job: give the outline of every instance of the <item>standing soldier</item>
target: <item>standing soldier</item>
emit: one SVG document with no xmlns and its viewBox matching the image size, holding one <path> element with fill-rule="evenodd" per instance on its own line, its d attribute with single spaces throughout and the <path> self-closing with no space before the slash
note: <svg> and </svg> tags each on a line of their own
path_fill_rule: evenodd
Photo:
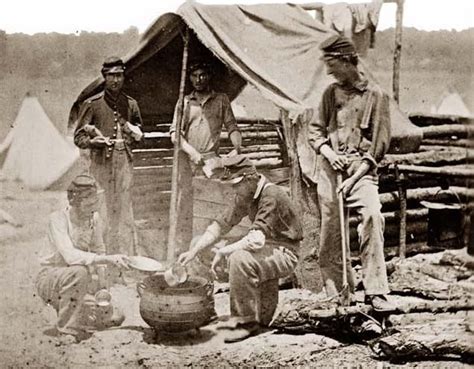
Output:
<svg viewBox="0 0 474 369">
<path fill-rule="evenodd" d="M 343 36 L 332 36 L 320 45 L 328 73 L 337 80 L 325 90 L 319 110 L 319 117 L 311 122 L 309 128 L 309 143 L 320 156 L 318 179 L 318 194 L 321 211 L 320 251 L 320 267 L 328 296 L 337 296 L 342 288 L 342 262 L 346 262 L 349 273 L 349 286 L 354 287 L 350 262 L 342 259 L 341 236 L 338 207 L 338 192 L 342 191 L 346 208 L 356 210 L 362 219 L 358 227 L 362 268 L 362 279 L 367 303 L 371 303 L 376 310 L 389 310 L 391 306 L 385 297 L 389 292 L 384 256 L 384 224 L 378 192 L 377 164 L 383 157 L 389 148 L 391 127 L 390 127 L 389 97 L 376 86 L 372 86 L 358 69 L 358 57 L 352 42 Z M 342 176 L 342 184 L 337 188 L 336 179 L 339 172 Z"/>
<path fill-rule="evenodd" d="M 103 91 L 88 99 L 82 104 L 79 114 L 78 123 L 74 136 L 74 141 L 77 146 L 83 149 L 90 149 L 91 155 L 90 173 L 94 176 L 100 186 L 105 192 L 105 202 L 107 213 L 106 242 L 108 254 L 122 253 L 129 255 L 134 254 L 135 240 L 135 229 L 132 205 L 131 188 L 133 172 L 132 155 L 132 148 L 135 142 L 140 141 L 143 136 L 141 129 L 142 121 L 137 101 L 123 93 L 124 77 L 125 66 L 122 60 L 116 57 L 110 57 L 103 62 L 102 74 L 105 80 L 105 87 Z"/>
<path fill-rule="evenodd" d="M 219 151 L 220 137 L 223 125 L 225 126 L 236 153 L 240 152 L 242 142 L 242 138 L 235 119 L 228 96 L 223 93 L 218 93 L 210 89 L 210 68 L 208 64 L 201 62 L 195 62 L 189 67 L 190 79 L 193 89 L 191 93 L 184 97 L 183 112 L 183 118 L 181 147 L 189 156 L 194 174 L 201 174 L 199 170 L 207 159 L 218 156 Z M 170 128 L 171 140 L 175 144 L 177 110 L 180 106 L 177 106 L 175 112 L 173 123 Z"/>
</svg>

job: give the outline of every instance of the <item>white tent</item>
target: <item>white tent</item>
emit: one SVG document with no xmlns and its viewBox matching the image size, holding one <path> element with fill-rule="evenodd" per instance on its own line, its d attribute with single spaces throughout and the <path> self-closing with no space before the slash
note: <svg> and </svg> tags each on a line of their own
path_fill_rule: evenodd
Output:
<svg viewBox="0 0 474 369">
<path fill-rule="evenodd" d="M 459 94 L 455 92 L 453 92 L 445 95 L 441 98 L 439 103 L 434 113 L 444 115 L 454 115 L 466 117 L 470 117 L 472 115 Z"/>
<path fill-rule="evenodd" d="M 19 180 L 32 189 L 45 189 L 62 177 L 73 165 L 79 159 L 79 150 L 62 136 L 50 120 L 36 97 L 27 94 L 22 103 L 12 129 L 0 146 L 2 152 L 7 152 L 1 171 L 3 178 L 11 180 Z"/>
</svg>

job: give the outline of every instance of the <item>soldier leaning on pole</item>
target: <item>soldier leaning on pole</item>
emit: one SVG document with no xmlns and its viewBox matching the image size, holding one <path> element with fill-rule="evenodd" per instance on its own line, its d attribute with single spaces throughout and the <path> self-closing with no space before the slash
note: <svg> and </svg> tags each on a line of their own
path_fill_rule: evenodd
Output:
<svg viewBox="0 0 474 369">
<path fill-rule="evenodd" d="M 320 251 L 319 261 L 326 291 L 329 296 L 337 296 L 342 290 L 342 263 L 346 261 L 349 274 L 349 284 L 353 292 L 354 286 L 350 258 L 342 261 L 341 236 L 341 229 L 339 220 L 338 193 L 342 192 L 346 209 L 355 210 L 362 218 L 358 231 L 361 251 L 362 281 L 367 302 L 373 305 L 374 309 L 382 311 L 393 308 L 386 298 L 389 291 L 384 255 L 384 224 L 378 192 L 377 164 L 383 157 L 389 148 L 391 133 L 389 100 L 388 96 L 377 87 L 372 85 L 358 69 L 358 56 L 351 41 L 342 36 L 336 35 L 330 37 L 320 45 L 328 73 L 337 80 L 324 91 L 317 118 L 310 121 L 308 138 L 311 146 L 320 156 L 317 176 L 319 202 L 321 210 Z M 338 188 L 336 180 L 339 174 L 342 178 L 342 183 Z"/>
</svg>

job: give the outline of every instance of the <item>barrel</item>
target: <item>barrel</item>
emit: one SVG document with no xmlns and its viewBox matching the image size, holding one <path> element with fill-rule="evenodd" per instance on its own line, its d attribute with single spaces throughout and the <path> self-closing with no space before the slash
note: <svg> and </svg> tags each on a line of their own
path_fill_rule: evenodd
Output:
<svg viewBox="0 0 474 369">
<path fill-rule="evenodd" d="M 208 323 L 213 315 L 213 285 L 205 279 L 200 277 L 189 277 L 187 281 L 177 286 L 171 287 L 166 283 L 163 275 L 156 275 L 145 278 L 138 286 L 138 291 L 141 298 L 139 307 L 141 315 L 144 321 L 158 332 L 160 331 L 174 333 L 200 328 Z"/>
</svg>

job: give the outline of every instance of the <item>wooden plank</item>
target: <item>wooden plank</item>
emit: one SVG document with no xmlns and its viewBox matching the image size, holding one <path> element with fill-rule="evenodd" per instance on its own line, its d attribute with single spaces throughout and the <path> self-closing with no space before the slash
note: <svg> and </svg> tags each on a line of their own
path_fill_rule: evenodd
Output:
<svg viewBox="0 0 474 369">
<path fill-rule="evenodd" d="M 134 160 L 134 167 L 136 168 L 141 167 L 162 166 L 167 166 L 171 167 L 173 162 L 173 158 L 171 157 L 167 157 L 159 158 L 161 157 L 152 158 L 154 157 L 151 157 L 147 158 L 143 158 L 138 160 Z"/>
<path fill-rule="evenodd" d="M 134 159 L 141 158 L 152 158 L 161 157 L 159 158 L 168 157 L 172 157 L 173 155 L 173 150 L 169 148 L 157 148 L 153 149 L 137 149 L 133 150 L 134 158 Z"/>
<path fill-rule="evenodd" d="M 172 194 L 168 191 L 164 192 L 158 192 L 154 194 L 151 194 L 145 198 L 148 201 L 135 201 L 135 196 L 133 203 L 134 211 L 140 212 L 146 210 L 147 211 L 152 210 L 158 212 L 165 208 L 169 208 L 169 204 L 171 195 Z"/>
<path fill-rule="evenodd" d="M 195 177 L 193 179 L 194 199 L 198 201 L 207 201 L 211 203 L 222 204 L 227 204 L 234 198 L 234 193 L 230 184 L 222 183 L 214 179 L 209 179 L 202 177 Z"/>
<path fill-rule="evenodd" d="M 170 191 L 171 189 L 171 184 L 167 182 L 144 182 L 140 184 L 133 186 L 132 191 L 133 197 L 141 201 L 147 201 L 148 198 L 157 192 Z"/>
<path fill-rule="evenodd" d="M 171 170 L 172 170 L 170 166 L 148 166 L 144 167 L 141 167 L 133 168 L 133 178 L 147 177 L 164 178 L 162 177 L 170 178 L 171 176 Z"/>
</svg>

